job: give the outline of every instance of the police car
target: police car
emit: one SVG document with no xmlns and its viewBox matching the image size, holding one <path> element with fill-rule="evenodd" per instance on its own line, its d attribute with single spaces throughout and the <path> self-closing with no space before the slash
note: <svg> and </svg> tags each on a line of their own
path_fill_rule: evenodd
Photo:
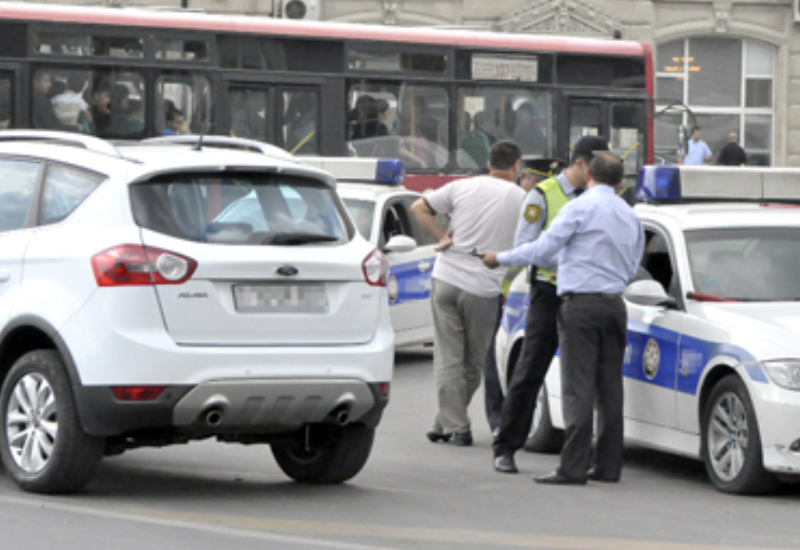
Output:
<svg viewBox="0 0 800 550">
<path fill-rule="evenodd" d="M 390 159 L 356 158 L 301 157 L 297 160 L 330 173 L 337 178 L 337 191 L 362 237 L 384 253 L 389 265 L 387 284 L 391 318 L 395 333 L 395 347 L 433 343 L 433 325 L 430 301 L 431 279 L 436 253 L 436 241 L 420 226 L 411 212 L 411 205 L 422 195 L 401 186 L 405 176 L 402 161 Z M 219 220 L 240 219 L 257 206 L 256 196 L 248 196 L 233 204 L 219 216 Z M 448 219 L 441 215 L 440 223 L 446 226 Z M 153 141 L 164 141 L 163 137 Z"/>
<path fill-rule="evenodd" d="M 637 196 L 642 202 L 635 207 L 645 230 L 647 244 L 636 280 L 625 291 L 628 319 L 627 344 L 623 367 L 625 398 L 624 408 L 626 441 L 702 460 L 713 484 L 721 491 L 740 494 L 763 493 L 773 488 L 778 480 L 800 476 L 800 242 L 800 170 L 771 168 L 663 167 L 644 167 L 637 182 Z M 505 385 L 520 352 L 528 302 L 528 289 L 524 275 L 513 282 L 497 338 L 498 370 Z M 528 447 L 538 451 L 557 450 L 564 425 L 561 410 L 560 375 L 557 356 L 540 395 Z"/>
</svg>

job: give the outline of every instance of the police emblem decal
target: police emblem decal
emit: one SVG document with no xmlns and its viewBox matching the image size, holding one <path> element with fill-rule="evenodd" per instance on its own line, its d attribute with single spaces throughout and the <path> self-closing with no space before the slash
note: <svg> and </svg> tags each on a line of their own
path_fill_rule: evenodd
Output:
<svg viewBox="0 0 800 550">
<path fill-rule="evenodd" d="M 526 206 L 524 213 L 524 217 L 527 222 L 532 223 L 537 221 L 541 213 L 541 208 L 537 205 L 530 204 Z"/>
<path fill-rule="evenodd" d="M 644 373 L 648 380 L 654 379 L 659 369 L 660 357 L 660 350 L 657 342 L 653 339 L 649 339 L 645 347 L 643 358 L 643 367 Z"/>
<path fill-rule="evenodd" d="M 389 280 L 387 285 L 389 296 L 390 302 L 394 303 L 397 299 L 399 295 L 399 285 L 397 280 L 395 276 L 391 276 Z"/>
</svg>

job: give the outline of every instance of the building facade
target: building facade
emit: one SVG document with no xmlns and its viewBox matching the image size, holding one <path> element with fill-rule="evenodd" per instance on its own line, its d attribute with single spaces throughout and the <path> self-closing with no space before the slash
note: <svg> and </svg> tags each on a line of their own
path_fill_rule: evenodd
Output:
<svg viewBox="0 0 800 550">
<path fill-rule="evenodd" d="M 780 166 L 800 166 L 800 22 L 796 22 L 800 0 L 501 0 L 490 2 L 483 0 L 174 0 L 176 9 L 183 5 L 213 13 L 230 13 L 277 17 L 289 15 L 301 5 L 303 9 L 292 14 L 311 19 L 384 25 L 458 27 L 516 33 L 548 33 L 611 38 L 615 33 L 623 38 L 652 43 L 655 54 L 656 84 L 656 154 L 668 161 L 675 159 L 680 127 L 701 126 L 705 140 L 716 154 L 722 148 L 730 131 L 737 132 L 753 163 Z M 165 0 L 73 0 L 73 4 L 115 6 L 165 6 Z"/>
</svg>

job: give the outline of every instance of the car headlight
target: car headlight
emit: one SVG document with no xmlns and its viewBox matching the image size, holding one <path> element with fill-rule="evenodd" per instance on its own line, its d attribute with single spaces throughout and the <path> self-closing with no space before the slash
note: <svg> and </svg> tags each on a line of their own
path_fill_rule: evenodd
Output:
<svg viewBox="0 0 800 550">
<path fill-rule="evenodd" d="M 779 386 L 787 389 L 800 391 L 800 360 L 792 359 L 787 359 L 783 360 L 772 360 L 760 362 L 762 366 L 772 381 Z"/>
</svg>

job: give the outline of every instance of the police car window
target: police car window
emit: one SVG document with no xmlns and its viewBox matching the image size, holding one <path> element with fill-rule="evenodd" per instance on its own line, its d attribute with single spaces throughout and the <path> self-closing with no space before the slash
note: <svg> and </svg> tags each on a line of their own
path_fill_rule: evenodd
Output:
<svg viewBox="0 0 800 550">
<path fill-rule="evenodd" d="M 796 277 L 800 269 L 800 230 L 793 228 L 738 228 L 736 229 L 693 231 L 686 234 L 690 267 L 696 292 L 729 299 L 747 301 L 800 301 L 800 278 Z"/>
<path fill-rule="evenodd" d="M 409 217 L 412 236 L 419 246 L 437 244 L 436 239 L 421 226 L 412 213 Z M 436 214 L 437 223 L 446 230 L 449 228 L 449 217 L 442 214 Z M 407 211 L 411 213 L 411 207 L 418 198 L 417 196 L 409 196 L 402 199 L 404 205 Z"/>
<path fill-rule="evenodd" d="M 405 235 L 413 238 L 410 229 L 409 217 L 402 204 L 398 203 L 388 205 L 384 213 L 382 228 L 382 240 L 385 245 L 392 237 L 398 235 Z"/>
<path fill-rule="evenodd" d="M 52 165 L 47 170 L 42 198 L 40 224 L 45 225 L 56 223 L 66 218 L 94 191 L 105 178 L 99 175 L 62 166 Z"/>
<path fill-rule="evenodd" d="M 41 166 L 40 163 L 24 161 L 1 159 L 0 164 L 0 211 L 0 232 L 18 229 L 25 227 L 30 207 Z"/>
<path fill-rule="evenodd" d="M 375 203 L 371 201 L 348 199 L 342 199 L 360 234 L 367 240 L 371 238 L 375 209 Z"/>
<path fill-rule="evenodd" d="M 157 232 L 192 241 L 232 245 L 274 245 L 333 244 L 349 241 L 353 236 L 353 230 L 334 191 L 319 181 L 304 178 L 269 174 L 236 174 L 184 175 L 180 174 L 160 176 L 148 182 L 132 186 L 131 193 L 134 216 L 140 226 Z"/>
<path fill-rule="evenodd" d="M 645 232 L 646 245 L 644 254 L 642 259 L 641 266 L 653 279 L 660 283 L 666 292 L 674 297 L 678 294 L 677 289 L 678 281 L 674 279 L 673 264 L 667 240 L 661 233 L 648 228 Z"/>
</svg>

